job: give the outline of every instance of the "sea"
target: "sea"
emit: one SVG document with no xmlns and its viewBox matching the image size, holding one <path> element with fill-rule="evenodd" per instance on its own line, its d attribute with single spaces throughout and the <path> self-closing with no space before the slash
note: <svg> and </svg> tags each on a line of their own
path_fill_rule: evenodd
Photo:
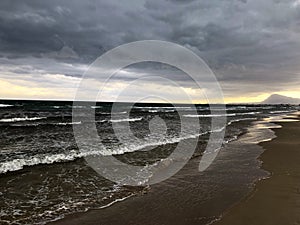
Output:
<svg viewBox="0 0 300 225">
<path fill-rule="evenodd" d="M 225 135 L 218 158 L 208 170 L 213 174 L 217 174 L 220 167 L 225 171 L 233 165 L 238 158 L 247 158 L 247 153 L 253 164 L 248 162 L 242 165 L 245 173 L 239 175 L 239 187 L 251 187 L 257 180 L 266 178 L 269 174 L 261 169 L 258 158 L 262 150 L 245 151 L 239 147 L 246 144 L 254 146 L 261 142 L 270 140 L 275 137 L 274 132 L 269 128 L 280 128 L 275 124 L 271 122 L 275 119 L 299 111 L 299 106 L 293 105 L 259 105 L 255 104 L 233 105 L 226 105 L 223 113 L 226 118 L 226 126 L 216 131 L 211 129 L 211 119 L 221 114 L 216 115 L 211 112 L 209 105 L 182 105 L 139 103 L 134 104 L 122 103 L 112 110 L 114 103 L 100 102 L 93 106 L 95 114 L 93 121 L 82 120 L 74 121 L 72 114 L 75 106 L 72 102 L 63 101 L 1 100 L 0 106 L 0 224 L 42 224 L 61 219 L 68 215 L 95 209 L 104 209 L 127 199 L 146 194 L 152 186 L 139 186 L 121 185 L 102 176 L 93 169 L 85 159 L 85 156 L 104 153 L 96 146 L 90 146 L 89 150 L 82 153 L 78 148 L 73 132 L 74 126 L 82 126 L 90 122 L 95 123 L 99 138 L 105 148 L 105 155 L 112 156 L 125 163 L 147 167 L 168 157 L 181 141 L 189 142 L 197 138 L 197 147 L 190 160 L 201 160 L 211 133 L 225 131 Z M 232 174 L 222 173 L 222 179 L 217 176 L 212 176 L 203 180 L 201 187 L 208 194 L 216 184 L 221 185 L 219 180 L 224 180 L 224 185 L 232 178 Z M 197 117 L 200 129 L 197 133 L 189 132 L 181 133 L 181 122 L 179 114 L 187 120 Z M 237 142 L 229 157 L 225 154 L 227 147 Z M 187 182 L 184 177 L 171 184 L 181 186 Z M 195 177 L 198 173 L 201 181 L 201 173 L 197 169 L 189 170 Z M 217 218 L 216 214 L 202 223 L 208 223 Z M 128 137 L 128 125 L 135 138 Z M 86 103 L 81 105 L 77 102 L 76 107 L 89 107 Z M 166 131 L 161 135 L 162 122 Z M 114 132 L 117 126 L 119 135 Z M 213 196 L 215 192 L 211 192 L 210 200 Z M 196 112 L 192 110 L 195 106 Z M 190 187 L 194 189 L 199 187 Z"/>
</svg>

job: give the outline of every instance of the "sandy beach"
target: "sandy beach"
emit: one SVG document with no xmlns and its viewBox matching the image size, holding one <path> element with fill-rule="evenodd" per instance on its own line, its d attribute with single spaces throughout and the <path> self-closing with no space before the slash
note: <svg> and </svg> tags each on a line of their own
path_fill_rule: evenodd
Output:
<svg viewBox="0 0 300 225">
<path fill-rule="evenodd" d="M 300 138 L 299 140 L 300 132 L 299 122 L 281 122 L 282 129 L 276 129 L 277 138 L 269 142 L 260 144 L 267 150 L 260 157 L 263 163 L 262 168 L 270 172 L 271 172 L 271 177 L 257 183 L 255 189 L 246 199 L 229 210 L 220 221 L 213 224 L 218 225 L 243 225 L 267 225 L 300 224 L 300 150 Z"/>
</svg>

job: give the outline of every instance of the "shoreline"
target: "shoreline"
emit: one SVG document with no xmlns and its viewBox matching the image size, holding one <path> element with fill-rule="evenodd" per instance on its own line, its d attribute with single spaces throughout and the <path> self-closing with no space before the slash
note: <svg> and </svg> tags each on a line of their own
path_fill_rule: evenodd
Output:
<svg viewBox="0 0 300 225">
<path fill-rule="evenodd" d="M 208 209 L 206 209 L 196 206 L 194 210 L 202 210 L 197 219 L 197 213 L 190 213 L 191 220 L 187 221 L 168 215 L 173 213 L 171 209 L 163 209 L 163 213 L 154 211 L 151 214 L 157 213 L 159 215 L 153 215 L 154 219 L 165 218 L 161 221 L 159 220 L 147 221 L 152 219 L 147 210 L 143 209 L 145 204 L 153 205 L 153 207 L 162 208 L 161 206 L 157 206 L 157 204 L 161 204 L 168 208 L 168 203 L 164 202 L 164 200 L 168 199 L 168 196 L 164 196 L 157 200 L 158 194 L 153 192 L 159 192 L 159 188 L 150 189 L 150 194 L 135 196 L 113 205 L 103 210 L 93 209 L 86 212 L 81 212 L 68 215 L 64 218 L 48 223 L 49 224 L 62 224 L 60 225 L 69 224 L 104 224 L 124 224 L 124 220 L 130 224 L 135 224 L 133 219 L 138 218 L 139 224 L 158 224 L 162 222 L 165 224 L 216 224 L 223 221 L 223 216 L 220 220 L 220 215 L 224 215 L 224 219 L 226 217 L 227 213 L 248 199 L 252 197 L 253 193 L 255 194 L 256 186 L 262 181 L 270 177 L 265 174 L 259 176 L 261 177 L 250 184 L 250 186 L 241 188 L 243 192 L 238 189 L 235 191 L 240 191 L 237 195 L 234 190 L 230 192 L 226 191 L 224 192 L 227 198 L 220 198 L 216 201 L 207 205 Z M 259 155 L 254 158 L 256 162 L 252 166 L 254 172 L 258 168 L 261 172 L 270 171 L 263 167 L 264 162 L 261 157 L 267 149 L 261 147 L 268 143 L 272 142 L 277 139 L 275 139 L 257 144 L 251 144 L 260 148 L 254 148 L 251 150 L 258 152 L 260 151 Z M 238 151 L 243 145 L 237 141 L 237 144 L 232 144 L 230 148 L 236 147 Z M 141 213 L 136 212 L 137 215 L 134 214 L 134 210 L 141 210 Z M 179 212 L 182 213 L 182 217 L 188 217 L 186 213 Z M 214 217 L 210 210 L 213 210 L 216 215 Z M 234 178 L 229 181 L 233 183 L 236 181 Z M 243 147 L 247 148 L 250 146 L 246 145 Z M 167 188 L 162 185 L 163 190 Z M 171 203 L 177 202 L 174 199 Z M 158 201 L 158 203 L 153 203 L 153 201 Z M 213 206 L 219 204 L 223 206 Z M 202 216 L 207 214 L 207 218 Z M 225 189 L 229 189 L 226 185 Z M 250 158 L 254 156 L 251 154 Z M 231 202 L 227 200 L 230 198 Z M 167 221 L 171 219 L 173 221 Z M 237 187 L 231 186 L 233 188 Z"/>
<path fill-rule="evenodd" d="M 297 118 L 286 116 L 286 118 L 282 119 L 278 122 L 271 122 L 282 126 L 278 129 L 270 128 L 275 132 L 276 138 L 270 141 L 259 143 L 265 150 L 257 159 L 262 162 L 261 169 L 269 172 L 270 176 L 265 179 L 261 179 L 255 182 L 253 190 L 246 196 L 223 213 L 220 218 L 212 223 L 212 225 L 249 225 L 258 224 L 265 225 L 300 224 L 300 167 L 294 159 L 300 159 L 300 141 L 296 139 L 300 134 L 299 121 L 292 121 Z M 282 151 L 287 151 L 285 155 Z M 297 153 L 297 147 L 299 151 Z M 298 112 L 298 117 L 300 117 Z"/>
</svg>

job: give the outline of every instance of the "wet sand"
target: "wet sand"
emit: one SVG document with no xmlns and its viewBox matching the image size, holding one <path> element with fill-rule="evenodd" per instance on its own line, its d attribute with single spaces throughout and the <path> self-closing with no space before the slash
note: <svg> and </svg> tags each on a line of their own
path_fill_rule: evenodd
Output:
<svg viewBox="0 0 300 225">
<path fill-rule="evenodd" d="M 271 172 L 271 177 L 267 179 L 259 181 L 251 193 L 245 200 L 233 207 L 224 215 L 220 221 L 213 224 L 216 225 L 288 225 L 293 225 L 300 224 L 300 137 L 300 122 L 282 122 L 278 124 L 283 125 L 282 129 L 275 130 L 277 138 L 269 142 L 260 144 L 267 150 L 259 157 L 263 162 L 262 168 L 270 172 Z"/>
</svg>

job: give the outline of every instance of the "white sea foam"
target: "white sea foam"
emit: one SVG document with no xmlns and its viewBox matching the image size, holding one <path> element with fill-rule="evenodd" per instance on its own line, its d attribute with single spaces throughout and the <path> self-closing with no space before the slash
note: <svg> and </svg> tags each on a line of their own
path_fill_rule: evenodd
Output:
<svg viewBox="0 0 300 225">
<path fill-rule="evenodd" d="M 144 118 L 140 117 L 138 118 L 132 118 L 118 119 L 112 119 L 109 121 L 115 123 L 118 122 L 131 122 L 140 121 Z"/>
<path fill-rule="evenodd" d="M 73 106 L 70 107 L 74 108 L 85 108 L 85 106 L 73 105 Z"/>
<path fill-rule="evenodd" d="M 290 113 L 294 111 L 272 111 L 269 113 L 273 114 L 277 114 L 286 113 Z"/>
<path fill-rule="evenodd" d="M 57 162 L 72 161 L 76 159 L 93 155 L 100 155 L 104 156 L 115 155 L 119 155 L 123 154 L 127 152 L 132 152 L 140 150 L 149 147 L 154 147 L 168 144 L 172 144 L 177 143 L 183 140 L 195 138 L 206 134 L 215 132 L 219 132 L 225 129 L 225 127 L 212 131 L 209 131 L 201 133 L 195 134 L 186 135 L 182 137 L 174 137 L 158 141 L 156 140 L 148 141 L 144 141 L 140 143 L 130 144 L 125 145 L 121 147 L 113 149 L 92 150 L 84 152 L 80 152 L 73 150 L 67 153 L 53 154 L 39 154 L 32 156 L 23 158 L 15 159 L 8 161 L 0 163 L 0 173 L 5 173 L 9 171 L 15 171 L 23 169 L 24 166 L 32 166 L 40 164 L 51 164 Z"/>
<path fill-rule="evenodd" d="M 155 113 L 159 112 L 164 113 L 170 113 L 175 112 L 175 110 L 169 109 L 158 110 L 156 109 L 152 109 L 147 111 L 150 113 Z"/>
<path fill-rule="evenodd" d="M 146 107 L 138 106 L 134 106 L 133 108 L 148 109 L 191 109 L 191 107 L 185 107 L 181 106 L 183 107 L 177 106 L 163 107 L 158 107 L 160 106 L 154 107 L 148 107 L 144 106 Z"/>
<path fill-rule="evenodd" d="M 234 113 L 230 114 L 212 114 L 198 115 L 192 114 L 182 115 L 185 117 L 195 118 L 198 117 L 205 117 L 203 118 L 210 117 L 221 117 L 232 116 L 236 116 L 236 114 Z"/>
<path fill-rule="evenodd" d="M 129 195 L 125 197 L 117 199 L 115 199 L 115 200 L 111 202 L 106 205 L 99 207 L 99 209 L 102 209 L 107 208 L 118 202 L 124 201 L 125 200 L 135 195 L 136 194 L 132 194 L 130 195 Z"/>
<path fill-rule="evenodd" d="M 186 117 L 190 117 L 193 118 L 197 117 L 201 118 L 202 117 L 206 118 L 207 117 L 229 117 L 236 116 L 251 115 L 260 114 L 260 112 L 246 112 L 244 113 L 236 113 L 220 114 L 201 114 L 203 115 L 196 114 L 198 115 L 192 114 L 187 114 L 182 116 Z"/>
<path fill-rule="evenodd" d="M 24 166 L 31 166 L 41 164 L 51 164 L 55 162 L 68 161 L 73 160 L 77 157 L 75 156 L 79 153 L 70 153 L 67 155 L 68 154 L 63 154 L 43 155 L 36 155 L 34 156 L 21 159 L 16 159 L 9 161 L 4 162 L 0 164 L 0 173 L 5 173 L 9 171 L 15 171 L 23 169 Z"/>
<path fill-rule="evenodd" d="M 4 104 L 0 104 L 0 107 L 12 107 L 14 105 Z"/>
<path fill-rule="evenodd" d="M 46 117 L 23 117 L 19 118 L 10 118 L 0 119 L 0 122 L 13 122 L 28 121 L 32 121 L 37 120 L 46 119 Z"/>
<path fill-rule="evenodd" d="M 100 114 L 105 115 L 109 115 L 114 114 L 112 115 L 125 114 L 127 113 L 127 111 L 123 111 L 121 112 L 100 112 Z"/>
<path fill-rule="evenodd" d="M 68 122 L 52 123 L 32 123 L 28 124 L 18 123 L 11 124 L 10 126 L 17 127 L 33 127 L 47 125 L 65 126 L 70 125 L 78 125 L 82 123 L 81 121 L 77 122 Z"/>
<path fill-rule="evenodd" d="M 257 120 L 257 118 L 242 118 L 238 119 L 230 120 L 227 124 L 227 125 L 231 125 L 233 123 L 243 121 L 253 120 Z"/>
<path fill-rule="evenodd" d="M 260 112 L 256 112 L 258 111 L 254 112 L 249 112 L 241 113 L 237 113 L 235 114 L 239 116 L 246 115 L 253 115 L 262 113 Z"/>
<path fill-rule="evenodd" d="M 226 144 L 236 140 L 238 139 L 238 136 L 236 135 L 231 138 L 225 141 Z"/>
<path fill-rule="evenodd" d="M 102 123 L 105 122 L 110 122 L 114 123 L 123 122 L 131 122 L 140 121 L 144 118 L 141 117 L 137 117 L 139 118 L 132 118 L 116 119 L 106 119 L 98 121 L 95 122 L 99 122 Z"/>
<path fill-rule="evenodd" d="M 78 125 L 82 123 L 83 122 L 79 121 L 77 122 L 65 122 L 57 123 L 54 125 Z"/>
</svg>

